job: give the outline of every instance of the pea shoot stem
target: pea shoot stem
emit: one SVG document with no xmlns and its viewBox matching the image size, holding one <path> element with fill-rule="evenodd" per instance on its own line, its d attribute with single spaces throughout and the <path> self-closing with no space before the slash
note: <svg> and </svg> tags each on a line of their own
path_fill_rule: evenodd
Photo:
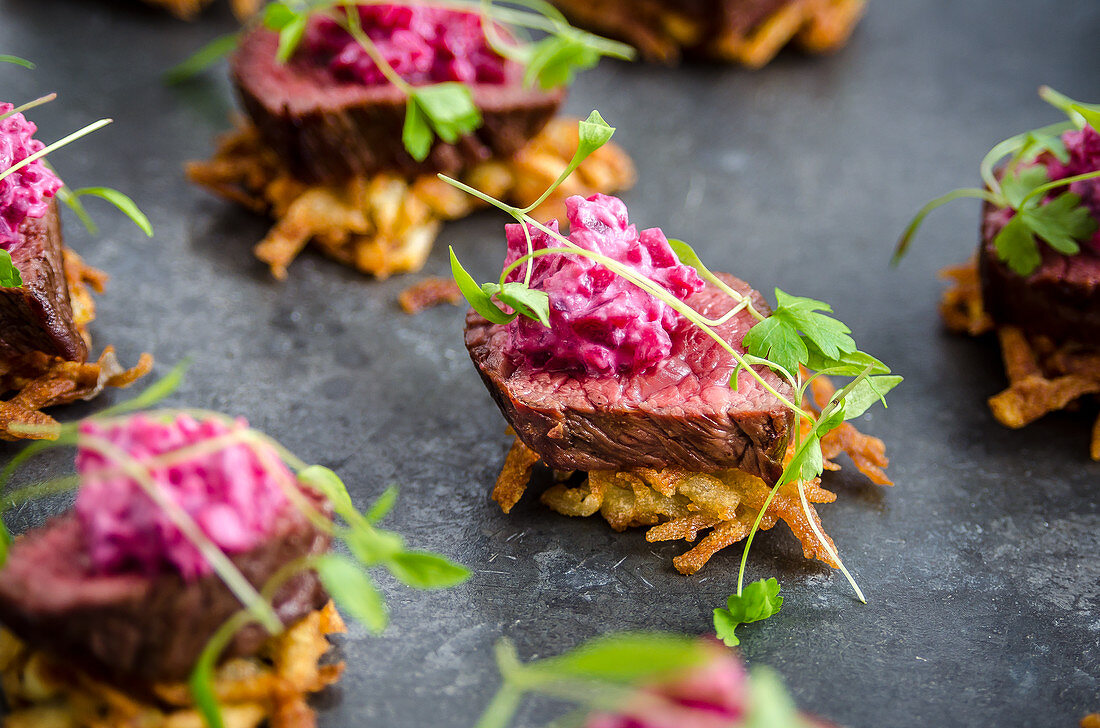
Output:
<svg viewBox="0 0 1100 728">
<path fill-rule="evenodd" d="M 11 174 L 58 149 L 111 123 L 112 119 L 101 119 L 80 129 L 28 156 L 19 162 L 0 172 L 0 181 Z"/>
</svg>

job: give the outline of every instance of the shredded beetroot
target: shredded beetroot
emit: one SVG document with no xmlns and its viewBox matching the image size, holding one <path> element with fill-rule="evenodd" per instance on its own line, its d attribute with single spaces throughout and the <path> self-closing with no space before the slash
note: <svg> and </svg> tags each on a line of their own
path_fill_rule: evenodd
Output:
<svg viewBox="0 0 1100 728">
<path fill-rule="evenodd" d="M 505 81 L 507 61 L 490 48 L 484 34 L 480 16 L 475 13 L 419 5 L 377 4 L 358 6 L 362 28 L 386 60 L 403 79 L 414 85 L 452 81 L 482 84 L 501 84 Z M 311 63 L 327 67 L 337 80 L 372 85 L 385 83 L 386 79 L 375 63 L 355 39 L 330 17 L 316 16 L 309 21 L 302 46 L 304 59 Z"/>
<path fill-rule="evenodd" d="M 38 159 L 0 180 L 0 248 L 12 252 L 19 242 L 18 228 L 28 218 L 42 218 L 49 209 L 49 200 L 62 185 L 61 180 Z M 13 113 L 0 121 L 0 173 L 44 148 L 44 144 L 32 137 L 38 128 L 20 113 Z M 2 103 L 0 107 L 0 116 L 10 113 L 14 107 L 9 103 Z"/>
<path fill-rule="evenodd" d="M 273 449 L 265 445 L 236 443 L 205 452 L 168 466 L 150 464 L 150 458 L 202 443 L 232 432 L 248 430 L 243 418 L 230 425 L 213 419 L 199 421 L 185 414 L 164 423 L 139 414 L 123 422 L 105 425 L 90 421 L 80 425 L 81 438 L 94 437 L 109 441 L 137 461 L 164 495 L 181 507 L 216 546 L 230 554 L 245 552 L 260 544 L 288 500 L 280 483 L 293 478 Z M 212 572 L 207 560 L 136 480 L 121 471 L 124 460 L 108 457 L 84 443 L 78 448 L 76 467 L 82 481 L 74 509 L 82 525 L 93 569 L 100 573 L 139 573 L 151 575 L 173 569 L 189 580 Z"/>
<path fill-rule="evenodd" d="M 643 371 L 666 358 L 672 350 L 671 333 L 685 321 L 671 307 L 605 267 L 578 255 L 548 254 L 534 259 L 530 288 L 547 292 L 550 300 L 550 328 L 521 316 L 509 325 L 508 355 L 515 361 L 546 371 L 580 370 L 594 375 Z M 627 208 L 619 198 L 597 194 L 586 199 L 575 195 L 566 201 L 570 232 L 568 239 L 578 246 L 624 263 L 638 273 L 657 282 L 681 301 L 705 286 L 694 269 L 680 263 L 660 228 L 639 231 L 628 222 Z M 507 266 L 527 253 L 527 242 L 521 224 L 506 225 Z M 561 243 L 535 228 L 531 230 L 533 250 L 562 247 Z M 510 281 L 523 280 L 526 263 L 508 275 Z M 557 232 L 557 221 L 551 221 L 547 226 Z"/>
<path fill-rule="evenodd" d="M 673 682 L 651 686 L 638 694 L 638 698 L 617 714 L 596 714 L 587 719 L 586 728 L 727 728 L 746 718 L 747 678 L 743 665 L 728 651 L 715 645 L 710 663 Z"/>
<path fill-rule="evenodd" d="M 1087 124 L 1083 129 L 1066 132 L 1062 138 L 1069 156 L 1068 162 L 1063 163 L 1052 156 L 1047 165 L 1051 179 L 1056 180 L 1100 170 L 1100 133 Z M 1069 190 L 1081 196 L 1083 203 L 1090 211 L 1094 219 L 1100 222 L 1100 177 L 1071 183 Z M 1100 230 L 1091 241 L 1091 251 L 1100 255 Z"/>
</svg>

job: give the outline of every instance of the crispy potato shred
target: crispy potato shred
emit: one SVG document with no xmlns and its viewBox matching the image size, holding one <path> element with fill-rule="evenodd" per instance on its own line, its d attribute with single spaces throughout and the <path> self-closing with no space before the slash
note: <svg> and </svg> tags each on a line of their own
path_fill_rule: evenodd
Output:
<svg viewBox="0 0 1100 728">
<path fill-rule="evenodd" d="M 204 7 L 210 4 L 212 0 L 145 0 L 148 4 L 163 8 L 182 19 L 189 20 L 194 19 Z M 261 0 L 230 0 L 230 4 L 234 13 L 239 19 L 244 20 L 257 12 L 261 4 Z"/>
<path fill-rule="evenodd" d="M 398 303 L 404 312 L 413 315 L 429 308 L 444 304 L 458 305 L 464 300 L 456 282 L 451 278 L 431 277 L 410 286 L 402 291 L 398 298 Z"/>
<path fill-rule="evenodd" d="M 794 43 L 810 53 L 831 52 L 844 46 L 864 12 L 866 0 L 792 0 L 747 32 L 727 32 L 719 35 L 701 50 L 706 54 L 717 59 L 741 64 L 751 68 L 760 68 L 772 60 L 787 44 Z M 679 58 L 682 47 L 695 48 L 713 31 L 691 15 L 677 10 L 675 3 L 665 3 L 668 9 L 663 11 L 659 26 L 630 36 L 646 58 L 668 62 Z M 609 18 L 616 14 L 610 7 L 620 5 L 619 0 L 554 0 L 557 4 L 578 22 L 614 34 Z"/>
<path fill-rule="evenodd" d="M 987 400 L 995 418 L 1004 425 L 1017 430 L 1049 413 L 1078 406 L 1085 398 L 1100 394 L 1100 347 L 1071 343 L 1057 344 L 1047 337 L 1030 335 L 1013 326 L 996 326 L 983 309 L 979 276 L 976 263 L 972 261 L 968 264 L 946 269 L 943 274 L 951 283 L 941 301 L 941 313 L 949 329 L 974 336 L 994 331 L 999 339 L 1005 369 L 1009 384 L 1008 388 Z M 1100 416 L 1092 427 L 1090 450 L 1091 459 L 1100 461 Z"/>
<path fill-rule="evenodd" d="M 1084 717 L 1080 722 L 1080 728 L 1100 728 L 1100 713 L 1093 713 Z"/>
<path fill-rule="evenodd" d="M 4 719 L 4 728 L 204 728 L 205 724 L 185 684 L 154 685 L 149 700 L 134 698 L 74 667 L 27 647 L 9 632 L 0 629 L 0 680 L 10 711 Z M 322 659 L 332 647 L 327 635 L 346 632 L 342 619 L 331 602 L 322 609 L 313 612 L 276 637 L 270 638 L 256 657 L 231 659 L 220 666 L 214 678 L 214 690 L 222 709 L 226 728 L 255 728 L 263 724 L 273 728 L 313 728 L 317 722 L 307 699 L 337 681 L 343 671 L 344 663 L 325 663 Z"/>
<path fill-rule="evenodd" d="M 698 572 L 715 553 L 746 538 L 772 489 L 761 479 L 736 469 L 710 473 L 693 473 L 676 469 L 639 469 L 625 472 L 593 471 L 580 486 L 558 481 L 542 494 L 542 502 L 562 515 L 587 517 L 599 513 L 616 532 L 639 526 L 649 527 L 645 538 L 650 542 L 680 540 L 694 543 L 702 531 L 708 532 L 693 548 L 672 560 L 676 569 L 685 575 Z M 801 485 L 791 483 L 780 487 L 760 522 L 761 530 L 771 529 L 780 519 L 786 523 L 800 541 L 806 558 L 816 558 L 836 568 L 835 545 L 823 531 L 814 504 L 833 502 L 837 495 L 821 487 L 820 478 Z M 840 470 L 835 458 L 841 453 L 847 453 L 858 469 L 877 485 L 893 485 L 883 471 L 888 464 L 882 440 L 862 434 L 847 422 L 826 435 L 822 442 L 826 470 Z M 506 514 L 516 505 L 526 490 L 540 457 L 516 437 L 491 496 Z M 819 412 L 835 391 L 829 381 L 820 376 L 812 385 L 813 400 L 803 404 Z M 807 502 L 803 508 L 800 486 Z"/>
<path fill-rule="evenodd" d="M 153 358 L 149 353 L 143 354 L 133 368 L 125 369 L 120 365 L 112 347 L 106 347 L 96 362 L 75 362 L 37 352 L 0 360 L 0 393 L 15 393 L 5 400 L 0 400 L 0 440 L 37 439 L 51 439 L 57 436 L 58 421 L 41 411 L 47 407 L 95 398 L 105 387 L 126 387 L 152 370 Z M 66 249 L 64 253 L 64 265 L 76 327 L 90 347 L 91 339 L 88 327 L 95 317 L 95 306 L 90 291 L 102 292 L 108 277 L 102 272 L 85 264 L 78 254 Z"/>
<path fill-rule="evenodd" d="M 277 222 L 253 251 L 269 267 L 274 278 L 285 279 L 289 265 L 310 242 L 326 256 L 379 278 L 422 269 L 443 222 L 464 217 L 485 204 L 429 174 L 411 180 L 386 172 L 369 178 L 356 177 L 341 185 L 309 185 L 294 177 L 248 123 L 240 122 L 235 130 L 223 137 L 212 160 L 188 164 L 187 171 L 191 181 L 261 214 L 270 214 Z M 511 159 L 485 161 L 462 174 L 462 181 L 494 197 L 513 204 L 526 204 L 540 195 L 568 163 L 579 141 L 575 120 L 555 119 Z M 594 152 L 532 215 L 537 218 L 564 217 L 564 199 L 575 194 L 609 193 L 632 186 L 635 174 L 633 164 L 621 149 L 610 143 Z"/>
</svg>

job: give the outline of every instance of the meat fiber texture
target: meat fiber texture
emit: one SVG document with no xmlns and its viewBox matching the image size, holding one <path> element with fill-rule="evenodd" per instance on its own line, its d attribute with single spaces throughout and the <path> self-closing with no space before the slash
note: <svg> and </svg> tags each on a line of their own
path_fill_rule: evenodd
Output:
<svg viewBox="0 0 1100 728">
<path fill-rule="evenodd" d="M 76 326 L 63 264 L 61 224 L 56 202 L 51 199 L 45 217 L 27 217 L 18 228 L 20 242 L 11 249 L 13 263 L 20 272 L 23 282 L 21 287 L 0 288 L 0 358 L 38 351 L 70 361 L 84 362 L 88 354 L 87 345 Z"/>
<path fill-rule="evenodd" d="M 510 68 L 504 84 L 471 84 L 473 98 L 483 117 L 482 127 L 450 144 L 437 140 L 425 162 L 416 162 L 401 143 L 406 101 L 403 91 L 391 85 L 372 85 L 337 81 L 326 68 L 295 60 L 280 65 L 275 57 L 279 37 L 273 32 L 259 27 L 247 33 L 231 61 L 232 77 L 245 109 L 264 140 L 299 178 L 306 182 L 333 183 L 382 171 L 395 171 L 410 177 L 420 174 L 440 172 L 455 174 L 474 164 L 493 158 L 509 158 L 545 126 L 564 99 L 564 88 L 547 91 L 522 86 L 522 68 Z"/>
<path fill-rule="evenodd" d="M 471 310 L 467 315 L 465 341 L 472 359 L 491 394 L 520 439 L 553 469 L 586 471 L 676 467 L 698 473 L 737 467 L 772 484 L 778 480 L 793 414 L 746 371 L 739 373 L 736 390 L 728 385 L 737 363 L 731 355 L 700 329 L 687 325 L 676 331 L 670 356 L 649 370 L 617 376 L 582 376 L 566 372 L 545 372 L 517 366 L 505 355 L 508 327 L 492 324 Z M 737 303 L 716 287 L 710 284 L 685 302 L 707 318 L 719 318 Z M 716 330 L 726 342 L 741 350 L 742 339 L 756 320 L 743 310 Z M 763 298 L 742 280 L 723 274 L 721 279 L 741 294 L 751 295 L 755 308 L 765 314 L 771 312 Z M 794 395 L 768 368 L 756 367 L 761 377 L 788 399 Z"/>
</svg>

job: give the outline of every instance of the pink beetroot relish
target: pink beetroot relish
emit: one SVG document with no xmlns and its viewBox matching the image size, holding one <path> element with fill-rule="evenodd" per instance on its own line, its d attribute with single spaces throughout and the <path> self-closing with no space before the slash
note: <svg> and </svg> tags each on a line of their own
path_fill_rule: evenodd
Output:
<svg viewBox="0 0 1100 728">
<path fill-rule="evenodd" d="M 0 180 L 0 248 L 12 252 L 19 243 L 18 228 L 28 218 L 40 218 L 46 215 L 49 208 L 49 200 L 62 185 L 61 180 L 38 159 Z M 45 145 L 32 137 L 38 128 L 20 113 L 13 113 L 0 121 L 0 173 L 42 149 Z M 10 113 L 14 107 L 9 103 L 2 103 L 0 107 L 0 116 Z"/>
<path fill-rule="evenodd" d="M 747 687 L 748 677 L 740 662 L 727 650 L 714 644 L 711 662 L 673 681 L 652 686 L 638 693 L 638 698 L 617 714 L 598 713 L 589 717 L 585 728 L 728 728 L 739 723 L 747 717 Z"/>
<path fill-rule="evenodd" d="M 582 371 L 595 375 L 644 371 L 669 356 L 672 348 L 672 334 L 685 320 L 672 308 L 615 273 L 583 256 L 551 254 L 534 258 L 530 287 L 548 293 L 550 304 L 550 328 L 522 316 L 509 324 L 508 356 L 533 368 L 551 371 Z M 568 239 L 576 245 L 628 265 L 638 273 L 657 282 L 681 301 L 705 287 L 695 270 L 680 263 L 660 228 L 639 231 L 628 222 L 628 209 L 620 199 L 598 193 L 586 199 L 576 195 L 565 201 L 570 229 Z M 506 266 L 528 252 L 522 225 L 506 225 L 507 251 Z M 561 243 L 535 228 L 531 230 L 533 249 L 562 247 Z M 510 281 L 523 280 L 526 268 L 523 264 L 508 276 Z M 547 226 L 558 231 L 556 219 Z"/>
<path fill-rule="evenodd" d="M 362 28 L 388 62 L 403 79 L 414 85 L 452 81 L 482 84 L 501 84 L 505 82 L 507 61 L 490 48 L 483 31 L 480 14 L 421 5 L 377 4 L 358 6 Z M 385 77 L 363 48 L 333 18 L 314 16 L 307 27 L 302 46 L 306 58 L 313 63 L 326 66 L 337 80 L 373 85 L 386 83 Z"/>
<path fill-rule="evenodd" d="M 197 420 L 185 414 L 163 423 L 140 413 L 121 423 L 101 424 L 91 421 L 81 424 L 80 436 L 106 439 L 143 464 L 162 493 L 182 508 L 214 544 L 228 554 L 244 553 L 261 543 L 289 501 L 280 483 L 294 478 L 270 446 L 236 443 L 166 466 L 151 466 L 148 459 L 249 427 L 242 418 L 229 425 L 216 419 Z M 76 467 L 82 481 L 74 509 L 84 532 L 92 567 L 98 573 L 136 573 L 154 575 L 171 569 L 189 580 L 211 573 L 211 567 L 192 542 L 185 537 L 136 480 L 119 472 L 118 463 L 85 445 L 78 445 Z M 264 453 L 263 461 L 257 454 L 257 447 Z"/>
<path fill-rule="evenodd" d="M 1047 164 L 1050 179 L 1056 180 L 1100 170 L 1100 132 L 1087 125 L 1081 129 L 1066 132 L 1062 138 L 1069 156 L 1068 161 L 1064 163 L 1052 157 Z M 1095 220 L 1100 224 L 1100 177 L 1071 183 L 1069 190 L 1079 195 Z M 1099 230 L 1087 246 L 1093 253 L 1100 254 L 1100 232 Z"/>
</svg>

